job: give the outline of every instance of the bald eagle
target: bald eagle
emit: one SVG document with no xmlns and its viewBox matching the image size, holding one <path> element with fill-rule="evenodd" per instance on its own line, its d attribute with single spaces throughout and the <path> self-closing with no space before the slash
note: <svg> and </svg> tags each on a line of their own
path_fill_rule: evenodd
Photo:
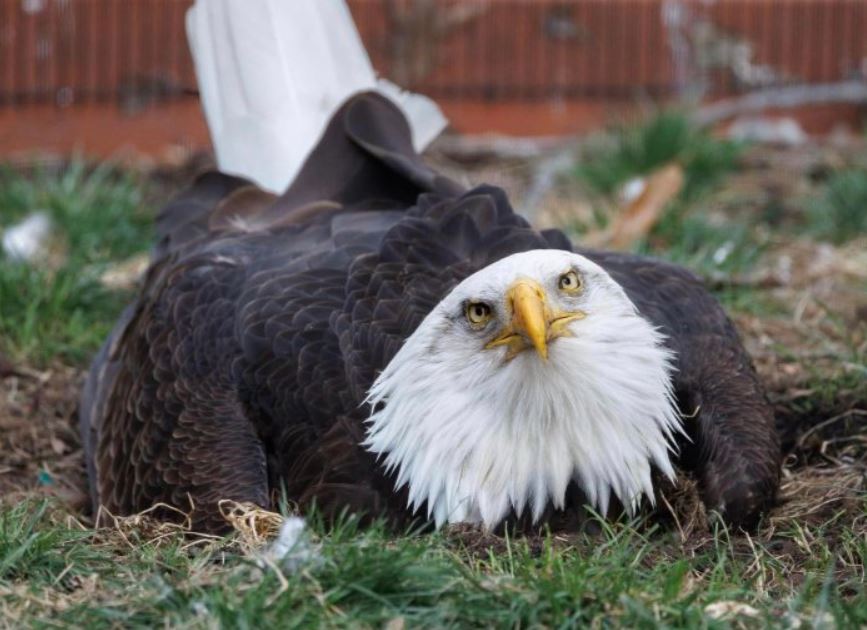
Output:
<svg viewBox="0 0 867 630">
<path fill-rule="evenodd" d="M 94 504 L 119 515 L 163 503 L 192 511 L 197 529 L 224 529 L 218 505 L 224 499 L 270 506 L 280 492 L 303 507 L 315 504 L 328 515 L 345 511 L 404 520 L 419 517 L 435 524 L 471 522 L 491 528 L 516 517 L 540 524 L 582 503 L 606 513 L 615 506 L 631 512 L 645 497 L 653 502 L 655 476 L 674 478 L 676 464 L 698 476 L 705 503 L 734 526 L 750 526 L 772 501 L 779 481 L 779 448 L 771 410 L 755 372 L 730 320 L 697 278 L 684 269 L 644 257 L 576 248 L 560 230 L 536 231 L 512 209 L 503 190 L 488 186 L 467 189 L 430 169 L 413 150 L 409 127 L 398 109 L 380 96 L 365 92 L 341 106 L 294 183 L 280 196 L 268 194 L 244 179 L 214 172 L 203 175 L 159 213 L 153 260 L 135 304 L 129 306 L 94 361 L 81 400 L 80 419 Z"/>
</svg>

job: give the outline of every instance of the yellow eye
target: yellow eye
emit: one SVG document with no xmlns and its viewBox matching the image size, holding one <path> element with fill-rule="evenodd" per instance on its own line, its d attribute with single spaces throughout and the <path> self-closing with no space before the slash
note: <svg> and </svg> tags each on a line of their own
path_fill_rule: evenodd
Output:
<svg viewBox="0 0 867 630">
<path fill-rule="evenodd" d="M 474 326 L 481 326 L 488 322 L 491 318 L 492 314 L 491 308 L 487 304 L 480 302 L 472 302 L 467 304 L 466 309 L 466 317 L 470 324 Z"/>
<path fill-rule="evenodd" d="M 560 276 L 558 284 L 559 289 L 567 293 L 576 293 L 580 290 L 582 285 L 580 276 L 574 271 L 569 271 Z"/>
</svg>

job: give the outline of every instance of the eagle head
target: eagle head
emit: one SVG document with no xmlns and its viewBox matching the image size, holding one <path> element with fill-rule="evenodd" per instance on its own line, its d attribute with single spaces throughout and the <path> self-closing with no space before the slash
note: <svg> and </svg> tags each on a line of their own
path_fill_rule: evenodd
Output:
<svg viewBox="0 0 867 630">
<path fill-rule="evenodd" d="M 520 516 L 526 508 L 537 521 L 548 504 L 563 508 L 568 484 L 574 480 L 601 514 L 606 512 L 612 492 L 630 512 L 645 494 L 653 501 L 651 466 L 673 479 L 670 457 L 674 433 L 682 430 L 671 388 L 672 352 L 664 346 L 664 337 L 640 315 L 622 288 L 600 267 L 581 255 L 559 250 L 534 250 L 507 256 L 464 279 L 431 311 L 376 380 L 367 396 L 371 409 L 364 446 L 379 457 L 388 472 L 396 474 L 396 489 L 408 484 L 409 508 L 415 510 L 424 504 L 437 525 L 449 522 L 477 522 L 493 528 L 512 511 Z"/>
</svg>

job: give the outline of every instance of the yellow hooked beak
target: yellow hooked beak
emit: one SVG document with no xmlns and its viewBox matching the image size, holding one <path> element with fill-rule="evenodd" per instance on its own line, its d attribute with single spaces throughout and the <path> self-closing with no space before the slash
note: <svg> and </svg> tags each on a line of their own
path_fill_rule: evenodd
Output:
<svg viewBox="0 0 867 630">
<path fill-rule="evenodd" d="M 569 323 L 583 318 L 587 315 L 583 311 L 563 312 L 554 310 L 549 307 L 544 289 L 537 282 L 527 279 L 519 279 L 507 290 L 507 304 L 511 306 L 512 317 L 510 324 L 494 339 L 484 347 L 491 348 L 505 345 L 509 348 L 505 359 L 511 359 L 523 350 L 532 346 L 543 360 L 548 360 L 548 342 L 558 337 L 573 336 L 567 327 Z"/>
</svg>

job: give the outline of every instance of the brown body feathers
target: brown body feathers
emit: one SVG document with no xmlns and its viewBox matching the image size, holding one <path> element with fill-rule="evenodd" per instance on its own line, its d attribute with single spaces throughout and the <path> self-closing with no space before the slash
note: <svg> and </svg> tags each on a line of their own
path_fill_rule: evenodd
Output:
<svg viewBox="0 0 867 630">
<path fill-rule="evenodd" d="M 215 531 L 225 526 L 216 505 L 222 498 L 268 506 L 279 491 L 301 504 L 315 503 L 329 513 L 348 509 L 371 514 L 406 515 L 406 496 L 393 490 L 393 481 L 362 446 L 368 387 L 424 317 L 457 282 L 486 265 L 512 253 L 539 248 L 573 249 L 601 265 L 622 285 L 639 311 L 665 334 L 677 356 L 675 390 L 691 440 L 682 442 L 680 462 L 698 476 L 706 503 L 735 525 L 750 525 L 772 500 L 779 480 L 779 449 L 771 411 L 750 361 L 725 313 L 690 272 L 641 256 L 576 249 L 560 231 L 536 231 L 512 210 L 503 191 L 488 186 L 467 190 L 429 169 L 412 150 L 408 126 L 397 109 L 379 96 L 365 94 L 353 98 L 337 113 L 296 181 L 282 197 L 270 196 L 245 180 L 217 173 L 203 175 L 159 214 L 153 261 L 137 300 L 127 309 L 95 361 L 83 394 L 80 415 L 94 503 L 118 514 L 137 512 L 160 502 L 186 509 L 193 503 L 196 527 Z"/>
</svg>

